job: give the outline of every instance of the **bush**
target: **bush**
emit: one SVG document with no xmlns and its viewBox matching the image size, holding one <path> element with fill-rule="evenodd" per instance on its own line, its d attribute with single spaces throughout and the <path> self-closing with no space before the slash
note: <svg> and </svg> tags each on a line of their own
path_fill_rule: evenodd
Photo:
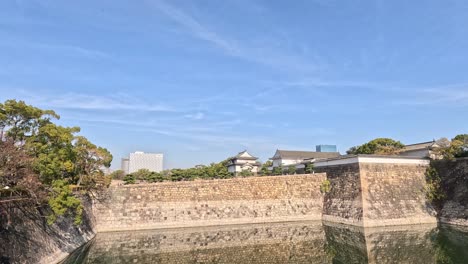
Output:
<svg viewBox="0 0 468 264">
<path fill-rule="evenodd" d="M 432 203 L 437 206 L 440 206 L 441 202 L 445 199 L 446 195 L 442 188 L 441 181 L 441 179 L 436 169 L 431 165 L 426 171 L 425 174 L 426 181 L 425 190 L 425 195 L 428 200 Z"/>
<path fill-rule="evenodd" d="M 308 173 L 309 174 L 314 172 L 314 165 L 313 163 L 309 163 L 305 165 L 305 173 Z"/>
<path fill-rule="evenodd" d="M 239 174 L 239 176 L 244 177 L 254 176 L 253 175 L 253 173 L 249 170 L 242 170 Z"/>
<path fill-rule="evenodd" d="M 136 179 L 134 175 L 132 174 L 128 174 L 123 178 L 124 184 L 134 184 L 136 183 Z"/>
<path fill-rule="evenodd" d="M 320 188 L 321 193 L 326 193 L 330 192 L 331 188 L 331 182 L 327 179 L 323 181 L 322 182 Z"/>
<path fill-rule="evenodd" d="M 160 173 L 152 172 L 148 175 L 147 175 L 145 179 L 146 181 L 151 183 L 156 182 L 160 182 L 164 181 L 164 176 Z"/>
</svg>

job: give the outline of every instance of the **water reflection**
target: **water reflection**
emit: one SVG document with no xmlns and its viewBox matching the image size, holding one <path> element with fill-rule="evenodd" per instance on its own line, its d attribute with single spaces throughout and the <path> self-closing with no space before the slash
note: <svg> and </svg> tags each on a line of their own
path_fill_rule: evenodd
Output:
<svg viewBox="0 0 468 264">
<path fill-rule="evenodd" d="M 438 228 L 431 226 L 404 226 L 388 228 L 373 228 L 367 229 L 310 222 L 260 225 L 216 227 L 191 229 L 158 230 L 131 232 L 101 233 L 95 239 L 73 254 L 65 263 L 110 263 L 114 264 L 125 263 L 281 263 L 446 263 L 468 263 L 468 231 L 446 226 Z"/>
</svg>

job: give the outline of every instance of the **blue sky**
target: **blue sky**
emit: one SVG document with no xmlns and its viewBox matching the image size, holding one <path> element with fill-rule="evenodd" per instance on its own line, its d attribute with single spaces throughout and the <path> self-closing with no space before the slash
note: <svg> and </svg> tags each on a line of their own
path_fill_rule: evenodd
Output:
<svg viewBox="0 0 468 264">
<path fill-rule="evenodd" d="M 64 125 L 79 125 L 82 129 L 81 134 L 111 151 L 114 156 L 113 168 L 118 168 L 122 157 L 133 151 L 164 152 L 166 168 L 185 167 L 218 161 L 245 149 L 264 160 L 272 156 L 276 149 L 314 150 L 316 144 L 336 144 L 342 153 L 350 147 L 377 137 L 391 137 L 409 144 L 468 132 L 468 15 L 468 1 L 462 1 L 357 1 L 312 0 L 308 1 L 231 0 L 175 1 L 59 1 L 0 1 L 0 101 L 14 97 L 43 108 L 55 109 L 62 117 L 60 123 Z"/>
</svg>

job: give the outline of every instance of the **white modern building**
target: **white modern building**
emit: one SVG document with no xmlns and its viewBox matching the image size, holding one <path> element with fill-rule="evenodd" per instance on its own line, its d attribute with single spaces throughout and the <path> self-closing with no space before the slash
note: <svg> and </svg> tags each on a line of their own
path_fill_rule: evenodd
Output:
<svg viewBox="0 0 468 264">
<path fill-rule="evenodd" d="M 121 161 L 121 170 L 126 174 L 130 173 L 129 172 L 129 158 L 122 158 Z"/>
<path fill-rule="evenodd" d="M 141 169 L 147 169 L 153 172 L 161 172 L 163 169 L 163 153 L 146 153 L 137 151 L 139 152 L 130 153 L 129 158 L 122 158 L 122 170 L 127 174 L 135 172 Z"/>
</svg>

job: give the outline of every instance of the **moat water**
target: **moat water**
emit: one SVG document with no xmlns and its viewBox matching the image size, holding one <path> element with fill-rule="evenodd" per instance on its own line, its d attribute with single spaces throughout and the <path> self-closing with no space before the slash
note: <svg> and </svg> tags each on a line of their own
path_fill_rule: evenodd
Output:
<svg viewBox="0 0 468 264">
<path fill-rule="evenodd" d="M 73 253 L 64 263 L 68 264 L 95 263 L 105 264 L 136 263 L 144 264 L 163 263 L 171 264 L 194 263 L 317 263 L 425 263 L 468 263 L 468 228 L 464 228 L 444 225 L 438 227 L 422 225 L 402 226 L 383 228 L 359 228 L 325 224 L 314 222 L 300 222 L 242 226 L 232 226 L 201 228 L 133 231 L 125 232 L 100 233 L 90 242 Z"/>
</svg>

